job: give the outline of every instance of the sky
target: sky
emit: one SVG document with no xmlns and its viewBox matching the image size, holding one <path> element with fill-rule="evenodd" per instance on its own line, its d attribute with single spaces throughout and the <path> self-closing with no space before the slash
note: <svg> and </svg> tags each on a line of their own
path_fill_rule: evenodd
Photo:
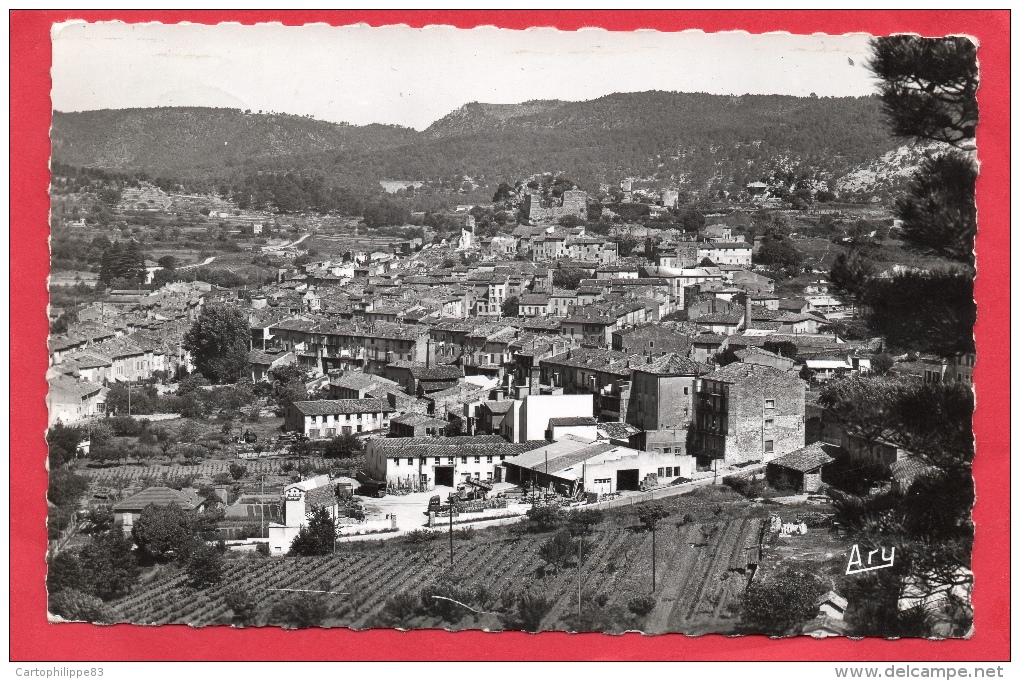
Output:
<svg viewBox="0 0 1020 681">
<path fill-rule="evenodd" d="M 875 92 L 875 81 L 864 66 L 869 54 L 867 34 L 811 35 L 637 31 L 629 33 L 590 29 L 567 33 L 549 29 L 510 30 L 487 27 L 471 29 L 307 25 L 302 27 L 180 24 L 175 25 L 73 22 L 53 28 L 52 106 L 58 111 L 167 106 L 208 106 L 282 112 L 335 122 L 396 124 L 421 129 L 468 102 L 515 103 L 536 99 L 591 100 L 611 93 L 656 90 L 738 95 L 747 93 L 860 97 Z"/>
</svg>

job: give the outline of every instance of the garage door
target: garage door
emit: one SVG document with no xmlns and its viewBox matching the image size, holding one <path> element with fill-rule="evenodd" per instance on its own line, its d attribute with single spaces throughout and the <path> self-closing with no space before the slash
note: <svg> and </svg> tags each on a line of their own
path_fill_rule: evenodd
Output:
<svg viewBox="0 0 1020 681">
<path fill-rule="evenodd" d="M 437 466 L 435 469 L 435 484 L 438 486 L 443 486 L 454 487 L 454 467 L 450 466 Z"/>
<path fill-rule="evenodd" d="M 639 469 L 625 469 L 617 471 L 617 483 L 616 487 L 618 491 L 639 490 Z"/>
</svg>

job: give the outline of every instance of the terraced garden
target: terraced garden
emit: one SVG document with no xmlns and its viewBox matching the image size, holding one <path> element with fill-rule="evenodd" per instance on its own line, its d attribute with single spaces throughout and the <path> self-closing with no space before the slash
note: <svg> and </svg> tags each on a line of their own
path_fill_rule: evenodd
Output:
<svg viewBox="0 0 1020 681">
<path fill-rule="evenodd" d="M 187 587 L 185 575 L 170 567 L 126 597 L 111 604 L 121 621 L 151 624 L 186 623 L 198 626 L 230 623 L 231 612 L 224 599 L 230 591 L 240 589 L 250 594 L 259 606 L 255 624 L 271 624 L 270 610 L 282 599 L 292 596 L 295 590 L 310 590 L 326 603 L 328 615 L 321 624 L 359 629 L 380 626 L 407 628 L 513 628 L 507 616 L 520 593 L 539 594 L 549 600 L 539 629 L 570 629 L 577 626 L 578 571 L 575 559 L 557 569 L 544 562 L 539 551 L 553 533 L 526 533 L 513 526 L 478 531 L 466 538 L 456 533 L 454 566 L 450 568 L 447 535 L 416 545 L 404 539 L 342 546 L 338 555 L 310 558 L 266 558 L 254 555 L 232 556 L 221 582 L 200 592 Z M 638 628 L 646 632 L 729 633 L 735 628 L 740 598 L 748 582 L 748 548 L 757 546 L 764 511 L 717 489 L 675 498 L 671 503 L 672 516 L 662 521 L 657 532 L 657 591 L 651 594 L 651 535 L 636 523 L 635 509 L 610 511 L 588 539 L 581 571 L 582 602 L 618 619 L 602 626 L 615 630 Z M 393 607 L 401 601 L 418 602 L 430 588 L 441 588 L 454 583 L 465 608 L 453 617 L 438 617 L 427 609 L 415 611 Z M 651 613 L 628 615 L 631 602 L 650 593 L 656 601 Z"/>
</svg>

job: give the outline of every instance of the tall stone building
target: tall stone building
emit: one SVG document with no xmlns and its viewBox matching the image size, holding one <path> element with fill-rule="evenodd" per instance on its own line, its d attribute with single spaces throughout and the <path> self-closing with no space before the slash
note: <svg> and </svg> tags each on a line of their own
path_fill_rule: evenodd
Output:
<svg viewBox="0 0 1020 681">
<path fill-rule="evenodd" d="M 554 221 L 569 215 L 584 218 L 587 212 L 587 193 L 581 190 L 575 189 L 564 191 L 559 206 L 545 207 L 541 206 L 541 196 L 534 194 L 525 194 L 524 209 L 530 223 L 542 221 Z"/>
<path fill-rule="evenodd" d="M 805 383 L 795 374 L 771 367 L 737 362 L 699 377 L 690 453 L 698 455 L 698 466 L 709 466 L 713 459 L 720 459 L 727 465 L 761 461 L 766 462 L 801 448 L 805 443 Z"/>
</svg>

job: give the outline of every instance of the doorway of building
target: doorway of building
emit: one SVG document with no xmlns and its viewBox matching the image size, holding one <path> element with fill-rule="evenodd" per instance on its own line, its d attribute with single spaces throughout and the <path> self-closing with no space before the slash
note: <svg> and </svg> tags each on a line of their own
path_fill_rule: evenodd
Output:
<svg viewBox="0 0 1020 681">
<path fill-rule="evenodd" d="M 443 486 L 454 487 L 454 467 L 450 466 L 437 466 L 435 469 L 435 484 L 438 486 Z"/>
<path fill-rule="evenodd" d="M 616 487 L 617 491 L 635 491 L 639 490 L 639 469 L 625 469 L 617 471 L 617 483 Z"/>
</svg>

